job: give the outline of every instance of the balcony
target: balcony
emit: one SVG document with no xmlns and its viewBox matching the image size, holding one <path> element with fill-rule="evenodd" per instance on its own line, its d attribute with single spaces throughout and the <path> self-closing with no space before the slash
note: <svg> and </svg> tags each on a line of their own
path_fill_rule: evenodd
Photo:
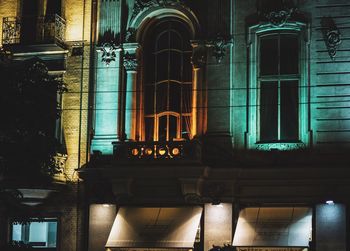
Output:
<svg viewBox="0 0 350 251">
<path fill-rule="evenodd" d="M 41 59 L 45 64 L 50 72 L 56 74 L 62 74 L 66 69 L 66 60 L 68 53 L 65 42 L 65 34 L 66 24 L 65 20 L 58 15 L 53 15 L 49 16 L 42 16 L 36 17 L 32 16 L 14 17 L 3 17 L 2 35 L 3 51 L 14 61 L 21 61 L 36 57 Z"/>
<path fill-rule="evenodd" d="M 196 141 L 170 141 L 168 142 L 113 142 L 113 156 L 114 160 L 119 161 L 133 161 L 137 163 L 144 161 L 162 162 L 165 161 L 168 163 L 173 161 L 178 162 L 201 162 L 201 146 L 200 142 Z"/>
<path fill-rule="evenodd" d="M 3 17 L 2 38 L 2 42 L 4 45 L 17 44 L 50 44 L 54 43 L 58 44 L 62 44 L 65 40 L 66 21 L 57 14 L 52 16 L 41 16 L 35 17 L 31 16 L 17 17 Z"/>
</svg>

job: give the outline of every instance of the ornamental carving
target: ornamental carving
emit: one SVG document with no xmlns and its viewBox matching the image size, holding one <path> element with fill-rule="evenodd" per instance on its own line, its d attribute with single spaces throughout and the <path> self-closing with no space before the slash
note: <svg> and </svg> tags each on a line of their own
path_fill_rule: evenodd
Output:
<svg viewBox="0 0 350 251">
<path fill-rule="evenodd" d="M 274 11 L 267 13 L 264 14 L 264 15 L 271 24 L 275 26 L 282 26 L 288 21 L 292 14 L 294 10 L 295 9 L 290 9 L 286 10 Z"/>
<path fill-rule="evenodd" d="M 338 46 L 341 44 L 341 34 L 334 21 L 331 17 L 324 17 L 321 19 L 321 23 L 322 31 L 324 39 L 328 52 L 329 55 L 332 60 L 336 59 L 335 58 Z"/>
<path fill-rule="evenodd" d="M 124 66 L 127 71 L 136 71 L 138 64 L 137 59 L 135 54 L 131 54 L 127 52 L 126 53 L 124 56 L 124 58 L 123 62 Z"/>
<path fill-rule="evenodd" d="M 153 7 L 163 6 L 175 4 L 179 3 L 181 4 L 184 2 L 181 0 L 135 0 L 135 1 L 131 18 L 130 20 L 134 19 L 139 13 Z"/>
<path fill-rule="evenodd" d="M 219 35 L 215 38 L 217 39 L 210 40 L 207 42 L 211 48 L 212 46 L 213 48 L 212 56 L 216 58 L 216 61 L 218 64 L 222 62 L 223 59 L 226 54 L 226 50 L 225 48 L 228 43 L 229 43 L 229 39 L 225 39 L 225 38 Z"/>
<path fill-rule="evenodd" d="M 102 62 L 105 62 L 106 65 L 109 66 L 111 62 L 116 60 L 116 54 L 117 46 L 113 43 L 104 43 L 102 46 L 101 51 L 102 49 Z"/>
<path fill-rule="evenodd" d="M 257 11 L 261 21 L 267 21 L 273 25 L 274 26 L 282 26 L 289 20 L 296 10 L 296 4 L 294 0 L 276 0 L 272 1 L 268 0 L 258 0 L 257 5 Z"/>
</svg>

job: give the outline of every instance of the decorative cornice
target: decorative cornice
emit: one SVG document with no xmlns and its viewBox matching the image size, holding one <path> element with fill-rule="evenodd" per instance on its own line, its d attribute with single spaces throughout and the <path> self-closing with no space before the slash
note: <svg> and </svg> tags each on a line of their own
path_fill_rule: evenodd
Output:
<svg viewBox="0 0 350 251">
<path fill-rule="evenodd" d="M 334 21 L 331 17 L 324 17 L 321 19 L 321 23 L 322 31 L 325 43 L 328 50 L 328 53 L 332 60 L 334 60 L 336 55 L 338 45 L 340 45 L 342 41 L 341 40 L 341 34 Z"/>
<path fill-rule="evenodd" d="M 137 69 L 138 63 L 137 59 L 136 54 L 131 54 L 127 52 L 126 52 L 123 59 L 123 64 L 124 66 L 127 71 L 136 71 Z"/>
<path fill-rule="evenodd" d="M 116 60 L 116 52 L 117 48 L 118 48 L 116 44 L 107 42 L 108 43 L 104 43 L 101 48 L 102 54 L 102 62 L 105 62 L 108 67 L 111 62 Z"/>
</svg>

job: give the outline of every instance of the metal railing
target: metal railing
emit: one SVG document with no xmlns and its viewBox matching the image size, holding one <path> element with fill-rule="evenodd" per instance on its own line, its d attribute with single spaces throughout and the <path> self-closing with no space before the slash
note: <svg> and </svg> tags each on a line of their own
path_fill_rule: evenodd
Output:
<svg viewBox="0 0 350 251">
<path fill-rule="evenodd" d="M 168 142 L 113 142 L 113 155 L 116 160 L 133 160 L 137 161 L 146 160 L 165 160 L 163 159 L 171 160 L 194 161 L 201 161 L 201 144 L 196 141 L 170 141 Z"/>
<path fill-rule="evenodd" d="M 41 16 L 35 17 L 31 16 L 15 17 L 3 17 L 2 36 L 2 44 L 25 44 L 48 43 L 61 43 L 65 41 L 66 22 L 63 18 L 56 14 L 51 16 Z"/>
</svg>

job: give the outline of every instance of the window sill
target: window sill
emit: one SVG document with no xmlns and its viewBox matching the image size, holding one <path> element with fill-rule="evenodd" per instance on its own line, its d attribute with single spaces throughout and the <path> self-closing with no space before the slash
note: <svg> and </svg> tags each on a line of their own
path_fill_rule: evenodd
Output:
<svg viewBox="0 0 350 251">
<path fill-rule="evenodd" d="M 295 150 L 306 149 L 307 147 L 308 146 L 304 143 L 300 141 L 296 142 L 258 142 L 256 143 L 254 148 L 257 150 L 266 151 L 271 151 L 275 150 L 284 151 L 290 151 Z"/>
</svg>

